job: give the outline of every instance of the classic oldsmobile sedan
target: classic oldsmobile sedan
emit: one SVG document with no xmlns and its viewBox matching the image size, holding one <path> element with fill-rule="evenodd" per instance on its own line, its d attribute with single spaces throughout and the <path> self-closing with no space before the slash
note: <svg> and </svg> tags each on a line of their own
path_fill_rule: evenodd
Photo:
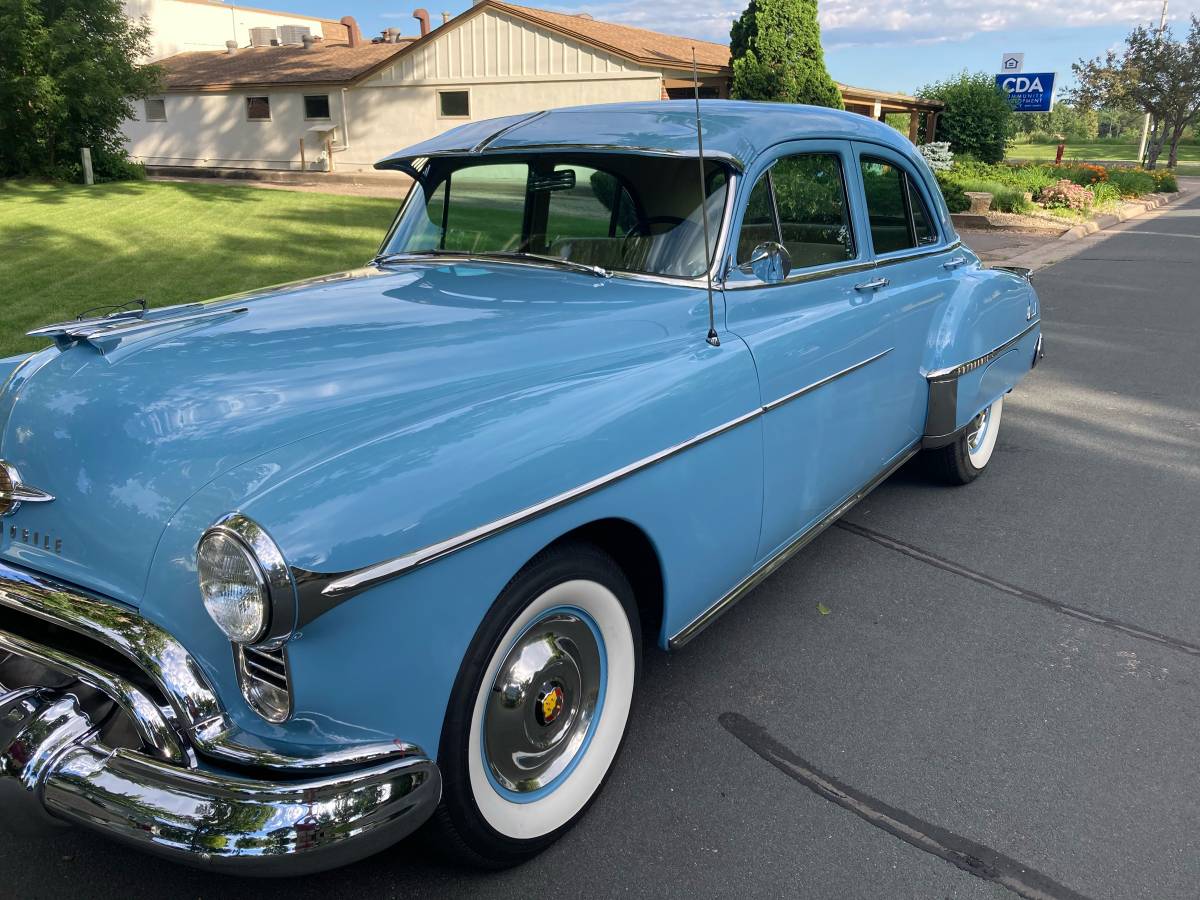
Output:
<svg viewBox="0 0 1200 900">
<path fill-rule="evenodd" d="M 5 362 L 0 417 L 0 818 L 12 828 L 77 824 L 183 862 L 241 873 L 297 873 L 340 865 L 386 847 L 428 822 L 444 845 L 481 866 L 515 864 L 548 846 L 580 817 L 611 771 L 629 722 L 644 639 L 673 650 L 687 643 L 911 456 L 923 450 L 940 478 L 962 485 L 985 471 L 995 450 L 1005 396 L 1041 356 L 1039 303 L 1025 273 L 988 269 L 958 240 L 935 180 L 911 144 L 890 128 L 860 116 L 810 107 L 704 102 L 702 154 L 692 104 L 672 102 L 566 109 L 468 124 L 379 162 L 415 181 L 377 256 L 361 269 L 217 300 L 151 311 L 137 308 L 41 328 L 45 350 Z"/>
</svg>

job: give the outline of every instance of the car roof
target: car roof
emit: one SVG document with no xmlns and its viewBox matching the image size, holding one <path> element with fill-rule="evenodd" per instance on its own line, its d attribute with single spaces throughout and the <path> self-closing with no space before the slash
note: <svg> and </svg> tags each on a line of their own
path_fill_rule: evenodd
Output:
<svg viewBox="0 0 1200 900">
<path fill-rule="evenodd" d="M 468 123 L 400 151 L 376 163 L 376 169 L 405 168 L 412 160 L 436 156 L 569 149 L 640 152 L 660 155 L 693 157 L 697 155 L 695 105 L 689 101 L 669 100 L 569 107 Z M 721 100 L 701 100 L 705 157 L 723 160 L 741 171 L 764 150 L 783 141 L 810 138 L 868 141 L 889 147 L 911 158 L 914 150 L 906 137 L 891 127 L 863 115 L 821 107 L 792 104 Z"/>
</svg>

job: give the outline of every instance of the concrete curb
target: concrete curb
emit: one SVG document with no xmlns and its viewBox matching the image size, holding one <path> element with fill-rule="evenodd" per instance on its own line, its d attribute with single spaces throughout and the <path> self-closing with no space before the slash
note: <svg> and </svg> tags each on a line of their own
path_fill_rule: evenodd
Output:
<svg viewBox="0 0 1200 900">
<path fill-rule="evenodd" d="M 1183 193 L 1183 190 L 1170 194 L 1155 193 L 1136 200 L 1125 201 L 1116 212 L 1102 215 L 1097 218 L 1073 227 L 1060 236 L 1058 240 L 1071 240 L 1078 239 L 1111 227 L 1116 224 L 1134 218 L 1168 203 Z"/>
</svg>

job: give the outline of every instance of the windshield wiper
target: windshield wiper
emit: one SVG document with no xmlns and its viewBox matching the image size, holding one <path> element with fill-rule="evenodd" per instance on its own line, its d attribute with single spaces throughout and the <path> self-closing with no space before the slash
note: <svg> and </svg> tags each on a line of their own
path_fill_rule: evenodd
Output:
<svg viewBox="0 0 1200 900">
<path fill-rule="evenodd" d="M 379 265 L 409 258 L 416 258 L 428 256 L 442 256 L 472 259 L 508 259 L 553 265 L 603 278 L 611 277 L 612 272 L 602 267 L 553 256 L 531 253 L 523 251 L 462 251 L 431 248 L 419 250 L 395 252 L 377 255 L 368 264 Z"/>
<path fill-rule="evenodd" d="M 538 254 L 522 251 L 488 251 L 483 253 L 471 254 L 483 258 L 494 258 L 524 260 L 555 265 L 575 271 L 585 272 L 601 278 L 611 277 L 612 272 L 600 266 L 583 263 L 555 256 Z"/>
</svg>

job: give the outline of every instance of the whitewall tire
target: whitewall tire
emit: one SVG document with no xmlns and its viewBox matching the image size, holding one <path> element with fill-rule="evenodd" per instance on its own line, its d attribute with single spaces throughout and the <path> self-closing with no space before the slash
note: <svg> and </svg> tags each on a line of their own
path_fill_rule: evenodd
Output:
<svg viewBox="0 0 1200 900">
<path fill-rule="evenodd" d="M 477 864 L 495 867 L 516 864 L 544 849 L 579 819 L 610 773 L 626 732 L 640 665 L 641 634 L 632 589 L 616 562 L 592 545 L 577 544 L 551 548 L 527 565 L 504 590 L 477 633 L 457 678 L 443 730 L 440 760 L 444 782 L 443 803 L 434 821 L 460 855 Z"/>
<path fill-rule="evenodd" d="M 977 415 L 951 444 L 930 452 L 930 458 L 936 473 L 940 478 L 950 484 L 963 485 L 975 480 L 986 468 L 995 451 L 1003 410 L 1003 395 Z"/>
</svg>

